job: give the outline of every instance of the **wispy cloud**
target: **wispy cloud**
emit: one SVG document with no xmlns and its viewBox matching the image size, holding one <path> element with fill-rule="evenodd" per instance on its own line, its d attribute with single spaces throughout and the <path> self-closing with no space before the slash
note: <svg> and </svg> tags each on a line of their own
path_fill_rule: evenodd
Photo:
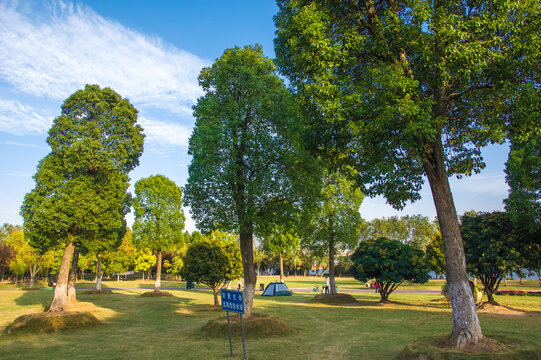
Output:
<svg viewBox="0 0 541 360">
<path fill-rule="evenodd" d="M 2 145 L 17 146 L 22 147 L 26 147 L 38 149 L 42 149 L 44 150 L 48 149 L 48 147 L 31 144 L 17 142 L 9 141 L 1 141 L 0 144 Z"/>
<path fill-rule="evenodd" d="M 154 149 L 155 151 L 166 150 L 167 148 L 176 147 L 187 149 L 188 145 L 188 141 L 192 131 L 191 128 L 176 123 L 172 123 L 154 120 L 143 117 L 139 118 L 139 122 L 143 128 L 146 135 L 146 140 L 159 146 L 159 149 Z"/>
<path fill-rule="evenodd" d="M 0 131 L 6 132 L 18 135 L 29 134 L 40 134 L 46 132 L 49 127 L 51 126 L 53 117 L 52 115 L 45 114 L 31 106 L 23 104 L 16 100 L 0 98 Z"/>
<path fill-rule="evenodd" d="M 45 8 L 41 2 L 24 3 L 0 1 L 0 78 L 19 92 L 58 100 L 62 100 L 89 82 L 113 88 L 123 96 L 128 98 L 137 106 L 157 108 L 185 116 L 191 115 L 191 107 L 202 92 L 197 82 L 197 76 L 205 61 L 190 53 L 165 44 L 160 39 L 147 36 L 125 27 L 118 23 L 104 18 L 86 6 L 56 1 Z"/>
</svg>

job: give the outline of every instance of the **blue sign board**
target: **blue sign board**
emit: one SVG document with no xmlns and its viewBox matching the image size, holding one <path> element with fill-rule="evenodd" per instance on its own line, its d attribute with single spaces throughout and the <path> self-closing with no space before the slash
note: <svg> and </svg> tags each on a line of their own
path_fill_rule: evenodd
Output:
<svg viewBox="0 0 541 360">
<path fill-rule="evenodd" d="M 222 310 L 243 314 L 245 313 L 244 306 L 243 295 L 243 291 L 238 291 L 222 289 L 221 292 L 221 296 Z"/>
</svg>

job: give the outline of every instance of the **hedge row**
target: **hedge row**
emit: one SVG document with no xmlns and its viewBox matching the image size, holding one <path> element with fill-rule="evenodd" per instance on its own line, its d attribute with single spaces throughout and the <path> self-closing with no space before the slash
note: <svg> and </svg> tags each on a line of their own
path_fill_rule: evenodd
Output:
<svg viewBox="0 0 541 360">
<path fill-rule="evenodd" d="M 494 294 L 499 295 L 505 295 L 530 296 L 541 296 L 541 291 L 531 291 L 513 290 L 500 290 L 502 291 L 498 291 Z"/>
</svg>

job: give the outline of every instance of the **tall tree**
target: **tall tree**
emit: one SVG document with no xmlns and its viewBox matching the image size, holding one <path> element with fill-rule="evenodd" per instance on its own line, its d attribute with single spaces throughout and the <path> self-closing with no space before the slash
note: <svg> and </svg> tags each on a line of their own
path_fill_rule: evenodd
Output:
<svg viewBox="0 0 541 360">
<path fill-rule="evenodd" d="M 463 1 L 402 0 L 381 2 L 369 0 L 324 1 L 320 0 L 279 0 L 275 22 L 278 28 L 275 44 L 279 67 L 302 97 L 303 105 L 312 115 L 308 137 L 324 158 L 354 166 L 359 172 L 358 180 L 367 195 L 382 194 L 395 208 L 402 208 L 407 201 L 420 199 L 419 191 L 426 175 L 431 188 L 445 249 L 446 269 L 453 312 L 452 342 L 458 347 L 482 340 L 482 333 L 469 286 L 461 233 L 448 180 L 449 175 L 469 175 L 482 169 L 481 148 L 491 142 L 504 142 L 509 129 L 526 136 L 540 131 L 541 125 L 536 114 L 514 116 L 519 109 L 513 105 L 521 95 L 539 84 L 541 48 L 539 33 L 541 4 L 536 0 L 510 1 L 499 0 Z"/>
<path fill-rule="evenodd" d="M 206 94 L 198 100 L 194 108 L 196 124 L 189 143 L 189 154 L 193 156 L 189 169 L 189 176 L 185 191 L 185 201 L 191 208 L 194 219 L 202 230 L 222 229 L 239 234 L 244 273 L 244 295 L 246 315 L 250 317 L 256 282 L 253 255 L 253 233 L 263 232 L 271 223 L 277 223 L 276 216 L 292 213 L 301 198 L 298 194 L 313 187 L 306 185 L 316 171 L 308 172 L 301 171 L 311 164 L 310 159 L 302 155 L 293 136 L 298 128 L 292 106 L 293 102 L 281 79 L 275 73 L 275 67 L 272 61 L 264 56 L 260 45 L 229 49 L 210 67 L 203 68 L 199 76 L 199 82 Z"/>
<path fill-rule="evenodd" d="M 75 245 L 87 245 L 95 239 L 107 238 L 125 227 L 124 217 L 128 210 L 127 204 L 128 172 L 138 165 L 138 160 L 143 150 L 143 138 L 142 129 L 137 123 L 137 110 L 125 99 L 109 88 L 102 89 L 96 85 L 87 85 L 84 90 L 77 91 L 64 102 L 60 116 L 54 120 L 47 139 L 52 151 L 41 160 L 34 178 L 36 185 L 25 197 L 21 212 L 24 222 L 25 235 L 33 246 L 43 252 L 56 247 L 62 247 L 64 251 L 50 312 L 64 312 L 66 307 L 68 274 Z"/>
<path fill-rule="evenodd" d="M 278 254 L 279 258 L 280 276 L 280 281 L 284 283 L 284 257 L 295 252 L 300 243 L 300 239 L 295 230 L 293 229 L 288 229 L 284 226 L 277 225 L 272 228 L 270 233 L 266 235 L 263 244 L 264 248 L 270 252 Z"/>
<path fill-rule="evenodd" d="M 312 250 L 328 255 L 328 260 L 330 287 L 330 294 L 336 294 L 335 275 L 335 255 L 338 247 L 353 249 L 358 244 L 361 224 L 361 217 L 359 211 L 363 196 L 359 188 L 355 186 L 354 182 L 337 172 L 325 174 L 321 191 L 321 201 L 315 211 L 305 213 L 310 217 L 306 224 L 304 239 Z"/>
<path fill-rule="evenodd" d="M 169 250 L 184 240 L 183 231 L 185 223 L 185 218 L 182 207 L 182 191 L 173 181 L 162 175 L 154 175 L 138 180 L 135 185 L 135 197 L 133 202 L 133 206 L 135 210 L 135 220 L 133 226 L 133 231 L 135 238 L 134 243 L 139 246 L 150 249 L 157 254 L 157 270 L 155 286 L 155 291 L 160 292 L 161 280 L 162 256 L 164 250 Z"/>
</svg>

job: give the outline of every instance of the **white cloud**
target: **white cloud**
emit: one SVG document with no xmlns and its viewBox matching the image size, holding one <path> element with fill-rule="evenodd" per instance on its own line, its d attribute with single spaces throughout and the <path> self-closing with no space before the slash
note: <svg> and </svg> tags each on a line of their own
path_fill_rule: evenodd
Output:
<svg viewBox="0 0 541 360">
<path fill-rule="evenodd" d="M 159 39 L 143 35 L 111 20 L 105 19 L 86 6 L 75 6 L 70 3 L 54 2 L 48 8 L 37 2 L 21 4 L 2 2 L 0 8 L 0 78 L 18 91 L 61 101 L 88 83 L 112 88 L 123 96 L 128 98 L 137 106 L 148 106 L 186 116 L 191 114 L 191 107 L 202 93 L 196 79 L 201 67 L 207 65 L 203 60 L 187 52 L 165 44 Z"/>
<path fill-rule="evenodd" d="M 171 123 L 149 119 L 143 117 L 139 118 L 139 122 L 143 128 L 146 136 L 145 140 L 158 145 L 162 148 L 179 147 L 184 148 L 188 148 L 188 141 L 192 131 L 191 128 L 175 123 Z"/>
<path fill-rule="evenodd" d="M 40 134 L 46 132 L 52 123 L 53 116 L 51 115 L 45 114 L 28 105 L 23 104 L 16 100 L 12 100 L 0 98 L 0 131 L 18 135 L 29 134 Z M 13 146 L 17 144 L 9 144 Z"/>
</svg>

